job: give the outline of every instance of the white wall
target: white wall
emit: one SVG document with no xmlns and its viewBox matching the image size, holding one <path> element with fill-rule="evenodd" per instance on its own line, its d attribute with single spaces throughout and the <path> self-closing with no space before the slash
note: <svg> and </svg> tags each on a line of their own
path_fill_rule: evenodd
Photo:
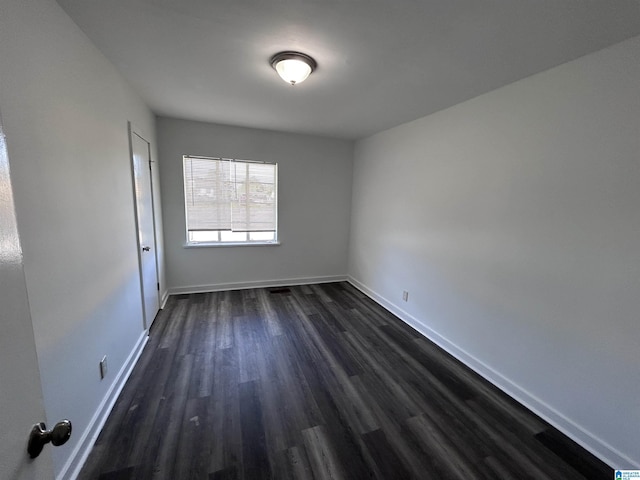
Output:
<svg viewBox="0 0 640 480">
<path fill-rule="evenodd" d="M 640 466 L 640 327 L 640 61 L 639 37 L 523 80 L 454 107 L 357 142 L 355 151 L 349 271 L 355 282 L 448 349 L 568 433 L 617 468 Z M 402 302 L 402 290 L 409 290 L 409 302 Z"/>
<path fill-rule="evenodd" d="M 322 280 L 346 276 L 352 171 L 353 142 L 317 137 L 203 123 L 166 118 L 157 119 L 168 285 L 171 292 L 206 290 L 264 284 L 287 283 L 300 279 Z M 182 170 L 182 158 L 185 154 L 268 161 L 279 163 L 279 189 L 278 234 L 281 246 L 258 246 L 185 248 L 185 224 Z"/>
<path fill-rule="evenodd" d="M 72 466 L 88 427 L 109 397 L 118 375 L 127 364 L 128 358 L 143 339 L 142 314 L 127 124 L 129 119 L 154 143 L 154 117 L 108 62 L 53 0 L 3 0 L 0 18 L 0 99 L 13 178 L 18 225 L 23 242 L 26 279 L 43 388 L 47 424 L 51 425 L 63 418 L 70 418 L 75 428 L 69 444 L 53 449 L 54 466 L 58 476 Z M 99 361 L 106 353 L 110 370 L 104 381 L 99 378 Z"/>
</svg>

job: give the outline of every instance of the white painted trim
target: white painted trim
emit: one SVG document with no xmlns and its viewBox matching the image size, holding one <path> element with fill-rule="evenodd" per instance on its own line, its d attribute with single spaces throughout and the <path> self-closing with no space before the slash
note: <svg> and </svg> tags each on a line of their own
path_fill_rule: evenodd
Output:
<svg viewBox="0 0 640 480">
<path fill-rule="evenodd" d="M 161 299 L 160 308 L 161 310 L 165 308 L 166 303 L 170 295 L 170 294 L 168 290 L 165 290 L 162 295 Z"/>
<path fill-rule="evenodd" d="M 145 330 L 141 335 L 116 377 L 83 433 L 79 442 L 63 467 L 56 480 L 75 480 L 79 474 L 119 396 L 139 358 L 149 338 L 148 334 Z"/>
<path fill-rule="evenodd" d="M 418 319 L 349 275 L 347 281 L 366 295 L 409 325 L 491 383 L 556 428 L 577 443 L 613 468 L 620 465 L 639 465 L 638 459 L 633 460 L 604 441 L 588 431 L 546 403 L 484 363 L 432 329 Z"/>
<path fill-rule="evenodd" d="M 224 242 L 215 242 L 187 243 L 183 244 L 183 248 L 187 249 L 198 248 L 206 248 L 235 247 L 260 246 L 280 246 L 282 242 L 276 241 L 257 241 L 235 242 Z"/>
<path fill-rule="evenodd" d="M 275 287 L 311 284 L 337 282 L 347 281 L 347 275 L 338 275 L 334 276 L 310 277 L 287 279 L 241 282 L 179 287 L 173 287 L 169 288 L 168 293 L 170 295 L 211 292 L 220 291 L 246 289 L 254 288 Z"/>
</svg>

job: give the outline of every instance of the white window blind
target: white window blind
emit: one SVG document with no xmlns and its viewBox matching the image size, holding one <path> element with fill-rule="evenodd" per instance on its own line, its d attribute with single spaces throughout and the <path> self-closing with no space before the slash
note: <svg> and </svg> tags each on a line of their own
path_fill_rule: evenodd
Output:
<svg viewBox="0 0 640 480">
<path fill-rule="evenodd" d="M 183 166 L 187 238 L 189 243 L 198 243 L 195 237 L 207 242 L 225 241 L 219 232 L 273 232 L 272 236 L 260 237 L 274 240 L 277 229 L 277 164 L 231 159 L 183 156 Z M 233 235 L 234 241 L 251 241 L 253 236 Z"/>
</svg>

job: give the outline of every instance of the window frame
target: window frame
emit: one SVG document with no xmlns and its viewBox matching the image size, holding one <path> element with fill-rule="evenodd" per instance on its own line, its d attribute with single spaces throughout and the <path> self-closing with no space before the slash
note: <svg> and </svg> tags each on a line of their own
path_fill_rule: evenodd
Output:
<svg viewBox="0 0 640 480">
<path fill-rule="evenodd" d="M 271 162 L 219 157 L 212 157 L 196 155 L 183 155 L 182 170 L 182 182 L 183 190 L 185 239 L 184 248 L 218 247 L 241 246 L 272 246 L 281 245 L 278 236 L 278 168 L 279 166 L 277 162 Z M 221 162 L 225 162 L 243 164 L 256 164 L 271 165 L 274 167 L 273 182 L 275 195 L 274 204 L 274 230 L 266 230 L 268 232 L 273 232 L 273 239 L 265 240 L 250 240 L 251 234 L 258 234 L 266 231 L 264 230 L 242 230 L 222 229 L 200 230 L 204 232 L 217 233 L 218 240 L 210 240 L 198 241 L 190 240 L 190 233 L 197 231 L 189 228 L 189 211 L 186 172 L 186 163 L 188 159 L 207 160 Z M 245 234 L 246 240 L 222 240 L 222 236 L 224 232 L 229 232 L 236 235 Z"/>
</svg>

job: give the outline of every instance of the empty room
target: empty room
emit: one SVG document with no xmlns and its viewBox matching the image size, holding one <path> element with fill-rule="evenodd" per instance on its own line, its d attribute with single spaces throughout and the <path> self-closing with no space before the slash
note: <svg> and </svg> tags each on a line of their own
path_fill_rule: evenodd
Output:
<svg viewBox="0 0 640 480">
<path fill-rule="evenodd" d="M 9 480 L 240 479 L 640 479 L 640 0 L 391 0 L 318 2 L 309 0 L 0 0 L 0 458 L 0 478 Z"/>
</svg>

